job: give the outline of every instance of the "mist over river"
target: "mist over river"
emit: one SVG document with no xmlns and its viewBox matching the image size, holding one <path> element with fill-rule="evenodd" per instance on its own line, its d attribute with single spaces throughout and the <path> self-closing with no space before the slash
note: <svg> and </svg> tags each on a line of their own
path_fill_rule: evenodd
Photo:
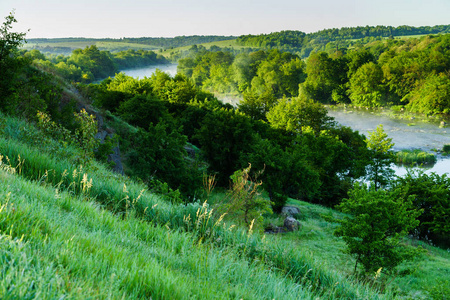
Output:
<svg viewBox="0 0 450 300">
<path fill-rule="evenodd" d="M 146 66 L 148 67 L 137 68 L 122 70 L 120 71 L 122 72 L 129 76 L 142 79 L 145 77 L 149 77 L 158 69 L 169 74 L 171 76 L 175 76 L 177 72 L 177 64 L 156 64 L 158 65 Z"/>
<path fill-rule="evenodd" d="M 421 149 L 421 150 L 434 153 L 431 149 L 436 149 L 441 150 L 445 144 L 450 144 L 450 128 L 440 127 L 438 123 L 425 123 L 408 118 L 400 119 L 395 119 L 386 115 L 376 113 L 366 110 L 346 110 L 338 108 L 328 108 L 328 115 L 334 117 L 337 122 L 358 131 L 367 137 L 369 132 L 374 131 L 379 124 L 383 124 L 383 129 L 394 142 L 394 150 L 397 151 L 404 149 Z M 437 156 L 438 162 L 432 166 L 423 167 L 426 173 L 435 172 L 441 175 L 445 173 L 450 173 L 450 157 L 442 156 L 438 154 Z M 397 176 L 403 176 L 406 172 L 406 167 L 394 167 Z"/>
</svg>

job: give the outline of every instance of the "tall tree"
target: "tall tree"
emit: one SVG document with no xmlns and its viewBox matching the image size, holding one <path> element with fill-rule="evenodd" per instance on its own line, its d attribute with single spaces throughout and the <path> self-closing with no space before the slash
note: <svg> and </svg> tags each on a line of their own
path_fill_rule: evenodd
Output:
<svg viewBox="0 0 450 300">
<path fill-rule="evenodd" d="M 18 49 L 21 44 L 24 43 L 26 33 L 11 32 L 13 24 L 17 22 L 14 16 L 14 12 L 12 12 L 7 17 L 6 15 L 5 20 L 0 28 L 0 96 L 0 107 L 5 108 L 7 105 L 9 96 L 13 93 L 15 84 L 14 84 L 20 70 L 27 62 L 19 58 L 18 53 Z"/>
<path fill-rule="evenodd" d="M 376 129 L 376 130 L 370 133 L 369 137 L 366 141 L 371 154 L 371 160 L 368 166 L 368 179 L 372 181 L 376 190 L 383 186 L 385 186 L 394 175 L 394 171 L 391 167 L 391 164 L 395 161 L 395 156 L 392 150 L 394 143 L 392 143 L 392 138 L 388 138 L 388 136 L 385 132 L 381 123 Z"/>
</svg>

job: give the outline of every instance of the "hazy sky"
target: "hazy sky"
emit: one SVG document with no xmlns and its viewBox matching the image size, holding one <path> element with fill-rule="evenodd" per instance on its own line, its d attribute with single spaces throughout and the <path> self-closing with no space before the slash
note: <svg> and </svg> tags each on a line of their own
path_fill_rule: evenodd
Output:
<svg viewBox="0 0 450 300">
<path fill-rule="evenodd" d="M 78 0 L 74 1 L 58 0 L 0 0 L 0 16 L 2 20 L 14 9 L 18 22 L 13 30 L 22 32 L 31 29 L 26 38 L 47 37 L 111 37 L 115 38 L 126 37 L 170 37 L 184 35 L 234 35 L 268 33 L 283 30 L 300 30 L 308 33 L 323 29 L 372 25 L 389 25 L 396 26 L 403 25 L 420 26 L 450 24 L 450 0 L 239 0 L 96 0 Z"/>
</svg>

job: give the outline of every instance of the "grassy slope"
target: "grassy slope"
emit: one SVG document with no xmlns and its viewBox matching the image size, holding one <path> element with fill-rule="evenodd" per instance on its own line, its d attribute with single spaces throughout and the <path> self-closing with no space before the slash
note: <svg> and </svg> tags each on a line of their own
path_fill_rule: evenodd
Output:
<svg viewBox="0 0 450 300">
<path fill-rule="evenodd" d="M 186 206 L 174 206 L 147 192 L 143 192 L 137 201 L 143 186 L 109 172 L 102 166 L 94 163 L 81 170 L 77 165 L 77 149 L 63 148 L 56 142 L 47 140 L 25 122 L 1 116 L 7 122 L 0 139 L 0 154 L 10 156 L 11 164 L 4 163 L 0 172 L 0 295 L 2 299 L 31 298 L 49 299 L 64 296 L 77 299 L 96 298 L 123 298 L 184 299 L 194 298 L 265 299 L 312 299 L 318 297 L 325 299 L 392 299 L 392 292 L 388 291 L 384 295 L 365 285 L 355 282 L 350 276 L 353 265 L 352 259 L 342 251 L 344 243 L 331 235 L 335 225 L 322 220 L 321 214 L 339 215 L 330 209 L 291 199 L 290 204 L 301 207 L 302 214 L 299 218 L 303 225 L 300 232 L 262 238 L 259 234 L 248 235 L 244 229 L 229 230 L 231 223 L 215 226 L 208 217 L 210 210 L 197 204 Z M 425 299 L 429 288 L 445 290 L 450 269 L 450 258 L 448 252 L 427 246 L 428 252 L 420 261 L 403 265 L 400 270 L 411 272 L 406 277 L 394 279 L 390 286 L 402 295 Z M 94 181 L 92 188 L 83 188 L 83 174 Z M 16 166 L 21 162 L 15 173 L 7 165 Z M 192 222 L 185 222 L 188 215 Z"/>
<path fill-rule="evenodd" d="M 125 178 L 108 172 L 103 166 L 93 163 L 81 169 L 77 164 L 79 154 L 77 150 L 47 139 L 25 122 L 1 116 L 7 123 L 0 138 L 0 153 L 9 157 L 9 161 L 4 158 L 0 174 L 0 231 L 2 246 L 0 277 L 0 299 L 12 299 L 25 297 L 45 299 L 66 296 L 79 299 L 94 298 L 147 298 L 151 295 L 155 299 L 221 298 L 238 299 L 308 299 L 322 296 L 326 299 L 341 298 L 359 299 L 361 295 L 368 299 L 384 299 L 377 292 L 322 267 L 320 262 L 300 248 L 291 248 L 282 240 L 272 243 L 265 242 L 259 234 L 250 234 L 238 228 L 230 229 L 230 225 L 214 224 L 208 207 L 195 204 L 186 206 L 172 205 L 147 192 L 139 193 L 144 187 Z M 86 183 L 93 179 L 91 188 Z"/>
</svg>

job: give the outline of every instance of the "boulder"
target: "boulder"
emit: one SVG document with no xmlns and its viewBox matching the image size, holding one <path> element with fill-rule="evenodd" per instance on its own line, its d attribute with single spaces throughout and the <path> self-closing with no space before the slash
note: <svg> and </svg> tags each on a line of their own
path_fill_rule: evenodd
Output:
<svg viewBox="0 0 450 300">
<path fill-rule="evenodd" d="M 124 172 L 121 158 L 119 145 L 118 145 L 112 149 L 113 151 L 113 153 L 108 156 L 108 160 L 113 162 L 114 164 L 113 171 L 122 175 L 124 175 Z"/>
<path fill-rule="evenodd" d="M 283 215 L 288 216 L 292 216 L 300 214 L 300 209 L 298 207 L 292 206 L 284 206 L 281 211 Z"/>
<path fill-rule="evenodd" d="M 282 227 L 275 226 L 274 224 L 270 223 L 265 230 L 264 233 L 269 234 L 276 234 L 285 232 L 285 229 Z"/>
<path fill-rule="evenodd" d="M 294 231 L 298 231 L 301 225 L 299 221 L 292 217 L 286 217 L 286 218 L 284 221 L 284 228 L 287 229 L 285 230 L 290 232 Z"/>
<path fill-rule="evenodd" d="M 121 157 L 119 144 L 117 142 L 117 145 L 112 149 L 113 153 L 109 154 L 108 157 L 108 161 L 112 161 L 114 164 L 113 171 L 122 175 L 124 174 L 122 162 Z M 107 137 L 113 138 L 115 136 L 111 133 L 107 133 L 109 132 L 106 130 L 99 130 L 96 135 L 95 137 L 99 140 L 101 144 L 105 143 L 106 136 Z"/>
</svg>

